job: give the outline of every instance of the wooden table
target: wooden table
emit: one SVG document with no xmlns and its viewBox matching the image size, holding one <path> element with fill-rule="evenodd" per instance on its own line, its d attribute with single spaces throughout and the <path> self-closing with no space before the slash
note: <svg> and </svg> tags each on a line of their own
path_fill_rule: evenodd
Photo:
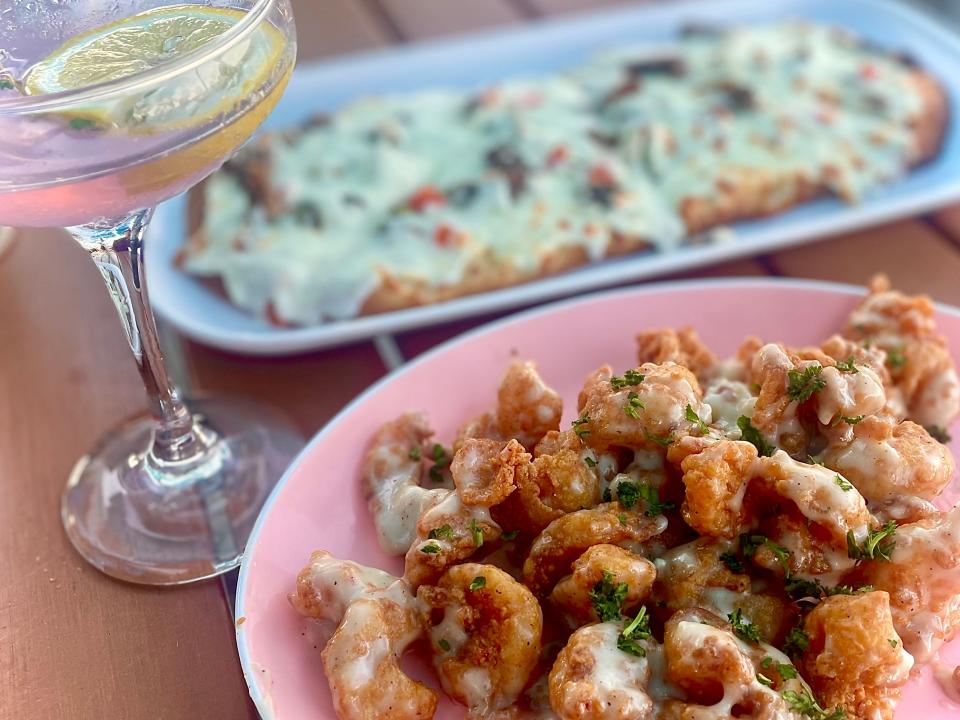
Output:
<svg viewBox="0 0 960 720">
<path fill-rule="evenodd" d="M 83 563 L 61 532 L 58 500 L 71 465 L 110 426 L 146 405 L 120 326 L 93 264 L 59 231 L 25 231 L 0 264 L 0 719 L 48 718 L 203 719 L 255 717 L 235 654 L 233 627 L 224 584 L 216 581 L 170 590 L 135 587 L 112 581 Z M 863 283 L 875 272 L 884 271 L 906 292 L 926 292 L 943 301 L 960 305 L 960 205 L 939 212 L 771 255 L 731 262 L 684 276 L 790 276 Z M 285 409 L 308 436 L 320 428 L 341 406 L 389 369 L 372 342 L 286 359 L 258 360 L 225 354 L 166 335 L 173 371 L 188 389 L 244 396 Z M 336 54 L 502 24 L 532 22 L 542 17 L 616 2 L 599 0 L 300 0 L 296 4 L 302 58 Z M 396 346 L 406 360 L 478 323 L 471 320 L 399 335 Z"/>
</svg>

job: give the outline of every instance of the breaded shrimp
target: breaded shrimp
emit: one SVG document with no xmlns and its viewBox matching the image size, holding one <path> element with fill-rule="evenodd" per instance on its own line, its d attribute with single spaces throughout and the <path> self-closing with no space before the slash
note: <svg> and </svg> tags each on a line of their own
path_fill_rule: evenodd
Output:
<svg viewBox="0 0 960 720">
<path fill-rule="evenodd" d="M 436 693 L 408 677 L 400 667 L 400 658 L 409 645 L 423 635 L 423 628 L 414 598 L 405 582 L 379 570 L 336 559 L 323 550 L 312 553 L 310 564 L 298 574 L 296 592 L 290 595 L 290 603 L 304 616 L 336 623 L 337 627 L 321 654 L 335 709 L 339 718 L 346 720 L 372 720 L 383 718 L 394 720 L 426 720 L 433 717 L 437 703 Z"/>
<path fill-rule="evenodd" d="M 549 689 L 551 706 L 561 720 L 652 720 L 656 715 L 654 701 L 648 689 L 651 677 L 649 656 L 660 650 L 656 642 L 650 639 L 638 641 L 645 654 L 641 656 L 624 652 L 617 648 L 618 638 L 622 630 L 622 622 L 605 622 L 583 626 L 574 633 L 557 658 L 549 675 Z"/>
<path fill-rule="evenodd" d="M 493 440 L 467 439 L 461 445 L 454 455 L 451 465 L 451 471 L 456 488 L 464 504 L 490 507 L 500 503 L 516 489 L 516 473 L 531 461 L 531 456 L 517 440 L 511 440 L 507 443 Z"/>
<path fill-rule="evenodd" d="M 661 364 L 670 361 L 683 365 L 693 372 L 701 382 L 706 379 L 717 362 L 716 357 L 702 341 L 694 328 L 687 326 L 678 331 L 671 328 L 644 331 L 637 336 L 638 352 L 638 364 L 652 363 Z"/>
<path fill-rule="evenodd" d="M 745 620 L 757 626 L 762 637 L 771 641 L 780 636 L 791 612 L 785 599 L 765 592 L 753 590 L 750 576 L 742 572 L 733 572 L 720 557 L 734 557 L 735 544 L 706 538 L 699 538 L 691 542 L 673 548 L 654 561 L 658 572 L 653 595 L 657 608 L 663 608 L 663 613 L 668 616 L 677 610 L 696 608 L 708 610 L 724 618 L 738 609 Z"/>
<path fill-rule="evenodd" d="M 543 618 L 539 604 L 527 588 L 496 567 L 473 563 L 450 567 L 440 578 L 435 586 L 421 586 L 416 596 L 430 609 L 425 613 L 435 667 L 445 691 L 455 700 L 467 706 L 470 717 L 484 717 L 489 713 L 507 708 L 518 699 L 540 657 Z M 442 611 L 442 620 L 431 621 L 438 611 Z"/>
<path fill-rule="evenodd" d="M 600 450 L 613 446 L 642 447 L 653 447 L 690 433 L 698 424 L 686 418 L 686 408 L 690 407 L 704 423 L 710 421 L 710 407 L 702 404 L 702 394 L 698 381 L 690 370 L 673 362 L 668 362 L 661 365 L 646 363 L 635 370 L 635 375 L 625 376 L 622 382 L 613 379 L 612 370 L 606 365 L 589 376 L 579 396 L 578 406 L 580 414 L 578 429 L 587 445 Z"/>
<path fill-rule="evenodd" d="M 648 596 L 656 578 L 656 568 L 652 562 L 626 549 L 611 544 L 598 544 L 589 548 L 571 564 L 572 573 L 559 581 L 549 596 L 550 601 L 578 625 L 599 621 L 591 600 L 591 592 L 608 574 L 615 585 L 626 584 L 627 588 L 622 604 L 625 612 L 633 609 Z"/>
<path fill-rule="evenodd" d="M 790 372 L 818 365 L 815 361 L 802 361 L 795 356 L 791 356 L 783 346 L 770 343 L 759 348 L 753 356 L 749 373 L 750 382 L 760 388 L 751 420 L 752 424 L 764 437 L 767 442 L 784 449 L 791 455 L 805 455 L 811 436 L 811 431 L 802 423 L 798 413 L 800 403 L 788 395 Z"/>
<path fill-rule="evenodd" d="M 909 418 L 925 426 L 937 426 L 945 428 L 960 414 L 960 381 L 943 337 L 936 333 L 933 304 L 928 296 L 908 296 L 890 289 L 889 279 L 879 274 L 871 281 L 869 293 L 852 312 L 843 333 L 846 337 L 875 346 L 887 352 L 887 363 L 893 382 L 902 392 Z"/>
<path fill-rule="evenodd" d="M 363 473 L 363 489 L 377 532 L 380 545 L 384 552 L 393 555 L 401 555 L 408 550 L 416 535 L 416 522 L 425 508 L 437 502 L 447 492 L 441 488 L 427 489 L 420 486 L 422 467 L 420 459 L 422 445 L 433 435 L 422 413 L 409 413 L 380 427 L 365 459 Z"/>
<path fill-rule="evenodd" d="M 491 413 L 486 413 L 471 420 L 461 428 L 454 446 L 456 450 L 466 438 L 482 438 L 507 441 L 515 438 L 528 449 L 532 449 L 550 430 L 558 430 L 562 411 L 562 398 L 546 384 L 537 372 L 535 363 L 517 361 L 510 365 L 499 386 L 495 410 Z"/>
<path fill-rule="evenodd" d="M 960 504 L 947 512 L 898 527 L 893 538 L 896 543 L 889 562 L 871 562 L 864 565 L 864 581 L 889 594 L 893 623 L 908 652 L 919 662 L 926 662 L 945 640 L 953 636 L 960 624 Z"/>
<path fill-rule="evenodd" d="M 939 495 L 954 477 L 954 463 L 949 448 L 933 439 L 923 427 L 911 421 L 897 422 L 889 416 L 876 416 L 866 418 L 854 426 L 851 439 L 847 442 L 828 446 L 821 456 L 825 465 L 843 474 L 870 503 L 883 503 L 892 497 L 901 495 L 932 499 Z"/>
<path fill-rule="evenodd" d="M 735 538 L 753 519 L 746 517 L 744 497 L 748 485 L 758 469 L 756 448 L 748 442 L 724 440 L 698 453 L 687 456 L 681 463 L 685 495 L 681 510 L 684 520 L 700 534 L 714 537 Z"/>
<path fill-rule="evenodd" d="M 404 576 L 413 588 L 435 581 L 448 567 L 471 556 L 486 543 L 499 539 L 502 531 L 499 525 L 492 520 L 489 508 L 481 505 L 465 505 L 456 490 L 448 491 L 441 501 L 425 510 L 417 522 L 417 536 L 406 554 Z"/>
<path fill-rule="evenodd" d="M 878 591 L 849 596 L 839 595 L 826 598 L 815 607 L 805 619 L 804 629 L 809 639 L 809 645 L 802 658 L 802 670 L 823 705 L 842 707 L 850 718 L 867 718 L 881 720 L 892 720 L 900 694 L 900 688 L 908 679 L 914 660 L 903 648 L 893 625 L 887 592 Z"/>
<path fill-rule="evenodd" d="M 735 636 L 730 625 L 711 613 L 698 609 L 677 611 L 666 623 L 664 634 L 664 653 L 666 664 L 666 679 L 681 688 L 686 694 L 686 700 L 667 700 L 664 705 L 664 717 L 677 719 L 717 717 L 745 717 L 769 720 L 795 720 L 799 716 L 792 711 L 783 694 L 810 692 L 795 672 L 780 672 L 779 665 L 793 667 L 788 658 L 778 650 L 764 643 L 749 643 Z"/>
<path fill-rule="evenodd" d="M 663 516 L 648 517 L 635 510 L 626 510 L 618 503 L 612 502 L 599 505 L 593 508 L 574 512 L 564 515 L 547 526 L 533 542 L 523 568 L 524 583 L 538 596 L 548 594 L 574 561 L 590 547 L 602 543 L 615 544 L 629 542 L 644 542 L 664 531 L 668 523 Z"/>
</svg>

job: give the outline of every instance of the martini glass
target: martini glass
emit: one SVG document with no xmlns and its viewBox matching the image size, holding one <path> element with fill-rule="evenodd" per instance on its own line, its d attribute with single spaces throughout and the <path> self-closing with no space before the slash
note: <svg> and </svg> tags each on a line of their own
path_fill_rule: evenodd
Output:
<svg viewBox="0 0 960 720">
<path fill-rule="evenodd" d="M 303 442 L 301 437 L 282 420 L 262 408 L 220 399 L 184 402 L 165 368 L 147 290 L 143 250 L 145 230 L 155 205 L 191 187 L 220 166 L 252 134 L 282 95 L 295 61 L 295 27 L 288 0 L 204 0 L 176 6 L 152 0 L 2 0 L 0 20 L 0 226 L 62 226 L 92 256 L 115 305 L 150 400 L 150 410 L 113 429 L 73 468 L 60 508 L 67 536 L 88 561 L 111 576 L 144 584 L 177 584 L 214 576 L 237 565 L 260 506 Z"/>
</svg>

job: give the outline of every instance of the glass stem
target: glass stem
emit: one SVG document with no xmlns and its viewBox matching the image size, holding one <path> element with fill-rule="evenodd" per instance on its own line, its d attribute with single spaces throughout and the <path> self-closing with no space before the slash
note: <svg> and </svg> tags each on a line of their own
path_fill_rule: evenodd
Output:
<svg viewBox="0 0 960 720">
<path fill-rule="evenodd" d="M 178 464 L 197 459 L 204 454 L 211 440 L 197 425 L 170 378 L 165 365 L 147 289 L 143 235 L 153 211 L 149 209 L 136 212 L 117 222 L 104 222 L 66 228 L 70 233 L 91 256 L 100 271 L 119 316 L 151 404 L 151 410 L 157 421 L 152 448 L 148 458 L 163 464 Z"/>
</svg>

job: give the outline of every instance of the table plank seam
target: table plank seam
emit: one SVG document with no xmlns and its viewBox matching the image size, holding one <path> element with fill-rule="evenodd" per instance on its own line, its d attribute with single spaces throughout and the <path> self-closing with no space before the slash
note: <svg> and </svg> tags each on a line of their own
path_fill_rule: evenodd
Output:
<svg viewBox="0 0 960 720">
<path fill-rule="evenodd" d="M 383 33 L 390 42 L 402 44 L 409 42 L 410 39 L 399 24 L 386 6 L 379 0 L 358 0 L 361 6 L 365 7 Z"/>
<path fill-rule="evenodd" d="M 529 20 L 543 17 L 544 13 L 530 0 L 507 0 L 508 4 L 512 6 L 521 17 Z"/>
</svg>

